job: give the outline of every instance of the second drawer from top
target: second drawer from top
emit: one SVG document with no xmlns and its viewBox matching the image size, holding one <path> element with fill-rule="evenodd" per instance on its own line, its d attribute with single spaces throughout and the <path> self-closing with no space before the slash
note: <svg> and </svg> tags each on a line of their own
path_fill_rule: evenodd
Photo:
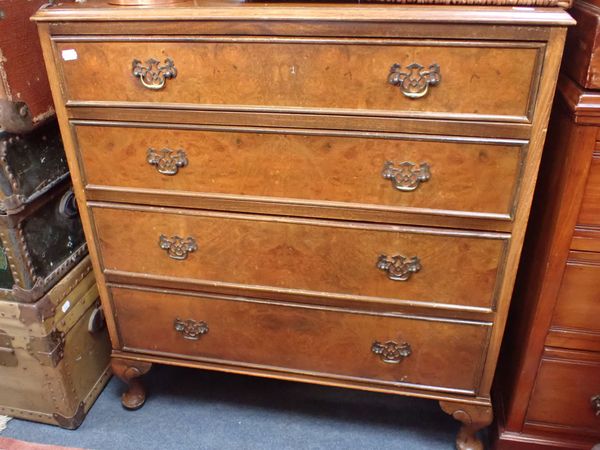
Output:
<svg viewBox="0 0 600 450">
<path fill-rule="evenodd" d="M 398 222 L 401 213 L 425 213 L 441 216 L 468 217 L 506 221 L 512 219 L 527 147 L 524 141 L 386 134 L 306 130 L 257 129 L 240 127 L 211 127 L 92 122 L 74 121 L 73 126 L 77 140 L 87 188 L 101 193 L 94 198 L 102 199 L 102 194 L 117 189 L 122 201 L 138 202 L 131 192 L 151 192 L 154 201 L 164 195 L 179 201 L 196 202 L 193 206 L 205 208 L 211 199 L 279 205 L 293 215 L 292 206 L 297 205 L 318 208 L 317 214 L 328 218 L 326 207 L 344 211 L 347 218 L 360 211 L 364 217 L 380 220 L 382 212 Z"/>
</svg>

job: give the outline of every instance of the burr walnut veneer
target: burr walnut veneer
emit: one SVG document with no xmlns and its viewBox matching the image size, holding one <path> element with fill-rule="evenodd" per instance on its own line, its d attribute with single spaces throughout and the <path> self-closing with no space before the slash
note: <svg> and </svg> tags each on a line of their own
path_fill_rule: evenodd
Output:
<svg viewBox="0 0 600 450">
<path fill-rule="evenodd" d="M 122 403 L 129 408 L 141 407 L 146 397 L 139 378 L 157 362 L 437 399 L 445 411 L 463 423 L 456 442 L 460 449 L 482 448 L 475 433 L 492 421 L 490 391 L 537 173 L 569 15 L 559 8 L 274 3 L 266 4 L 187 1 L 168 7 L 120 7 L 93 0 L 44 8 L 36 15 L 57 110 L 112 339 L 114 370 L 129 386 Z"/>
</svg>

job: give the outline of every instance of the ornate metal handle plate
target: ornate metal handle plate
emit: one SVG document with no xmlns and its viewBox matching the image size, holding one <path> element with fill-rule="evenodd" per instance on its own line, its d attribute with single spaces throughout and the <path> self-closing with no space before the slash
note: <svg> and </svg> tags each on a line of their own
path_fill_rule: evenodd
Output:
<svg viewBox="0 0 600 450">
<path fill-rule="evenodd" d="M 407 192 L 417 189 L 421 183 L 429 180 L 431 175 L 430 172 L 430 166 L 426 163 L 422 163 L 419 165 L 408 161 L 402 162 L 396 166 L 390 161 L 386 161 L 381 174 L 384 179 L 391 180 L 392 186 L 398 190 Z"/>
<path fill-rule="evenodd" d="M 600 394 L 594 396 L 590 398 L 591 405 L 597 417 L 600 417 Z"/>
<path fill-rule="evenodd" d="M 160 150 L 156 150 L 153 148 L 149 148 L 147 152 L 147 161 L 150 165 L 155 166 L 158 172 L 165 175 L 173 175 L 177 174 L 180 168 L 187 166 L 188 162 L 186 153 L 182 150 L 173 150 L 166 148 Z"/>
<path fill-rule="evenodd" d="M 167 79 L 171 79 L 177 77 L 177 70 L 172 59 L 166 58 L 164 63 L 161 66 L 160 61 L 153 58 L 146 60 L 145 65 L 142 61 L 135 59 L 132 62 L 132 72 L 133 76 L 139 79 L 144 87 L 153 90 L 161 90 L 165 85 Z"/>
<path fill-rule="evenodd" d="M 393 364 L 398 364 L 405 358 L 411 355 L 412 351 L 410 344 L 406 342 L 399 344 L 393 341 L 388 341 L 384 343 L 376 341 L 372 344 L 371 352 L 379 356 L 383 362 Z"/>
<path fill-rule="evenodd" d="M 402 94 L 409 98 L 414 99 L 420 98 L 426 95 L 430 86 L 435 86 L 439 84 L 441 80 L 440 68 L 438 64 L 431 64 L 427 69 L 423 66 L 416 63 L 412 63 L 404 70 L 400 64 L 395 64 L 391 66 L 388 77 L 388 81 L 391 85 L 399 87 Z"/>
<path fill-rule="evenodd" d="M 185 238 L 185 239 L 178 236 L 168 237 L 161 234 L 159 240 L 159 244 L 160 248 L 166 250 L 169 257 L 178 260 L 185 260 L 188 254 L 198 249 L 195 240 L 191 237 Z"/>
<path fill-rule="evenodd" d="M 203 334 L 208 333 L 209 329 L 207 323 L 203 321 L 196 321 L 192 319 L 183 320 L 178 318 L 176 318 L 174 322 L 174 327 L 175 331 L 181 333 L 185 339 L 192 340 L 199 340 Z"/>
<path fill-rule="evenodd" d="M 381 270 L 387 272 L 388 279 L 395 281 L 407 281 L 413 273 L 420 271 L 421 265 L 419 258 L 415 256 L 410 258 L 400 255 L 396 255 L 389 257 L 385 255 L 380 255 L 376 267 Z"/>
</svg>

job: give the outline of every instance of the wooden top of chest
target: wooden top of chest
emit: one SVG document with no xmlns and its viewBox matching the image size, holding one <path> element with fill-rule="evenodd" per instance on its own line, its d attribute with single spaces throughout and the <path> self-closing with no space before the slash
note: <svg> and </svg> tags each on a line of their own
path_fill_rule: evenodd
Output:
<svg viewBox="0 0 600 450">
<path fill-rule="evenodd" d="M 51 6 L 43 7 L 32 19 L 36 21 L 44 22 L 151 21 L 304 21 L 396 23 L 512 24 L 533 25 L 571 25 L 575 23 L 568 13 L 558 6 L 569 6 L 557 0 L 525 0 L 518 2 L 532 5 L 541 2 L 555 7 L 443 5 L 372 3 L 368 4 L 356 2 L 338 3 L 300 3 L 284 2 L 256 3 L 233 0 L 191 0 L 166 6 L 144 7 L 111 5 L 107 0 L 90 0 L 83 3 L 59 2 Z M 508 0 L 497 0 L 498 5 Z M 493 0 L 479 0 L 483 3 Z M 446 0 L 430 0 L 434 2 Z"/>
</svg>

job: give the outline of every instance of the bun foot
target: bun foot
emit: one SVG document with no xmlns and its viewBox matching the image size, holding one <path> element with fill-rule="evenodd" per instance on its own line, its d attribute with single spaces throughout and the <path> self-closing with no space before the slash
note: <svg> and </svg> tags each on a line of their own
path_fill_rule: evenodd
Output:
<svg viewBox="0 0 600 450">
<path fill-rule="evenodd" d="M 477 436 L 477 432 L 482 429 L 491 424 L 493 417 L 491 406 L 484 406 L 450 402 L 444 401 L 440 401 L 440 406 L 443 411 L 462 423 L 462 425 L 457 435 L 456 442 L 456 448 L 459 450 L 484 450 L 484 446 L 481 440 Z"/>
<path fill-rule="evenodd" d="M 141 408 L 145 402 L 146 396 L 145 388 L 139 378 L 148 372 L 153 367 L 151 363 L 126 359 L 116 358 L 112 357 L 111 364 L 114 374 L 120 379 L 127 384 L 127 389 L 122 395 L 121 400 L 123 407 L 129 410 L 135 410 Z"/>
</svg>

